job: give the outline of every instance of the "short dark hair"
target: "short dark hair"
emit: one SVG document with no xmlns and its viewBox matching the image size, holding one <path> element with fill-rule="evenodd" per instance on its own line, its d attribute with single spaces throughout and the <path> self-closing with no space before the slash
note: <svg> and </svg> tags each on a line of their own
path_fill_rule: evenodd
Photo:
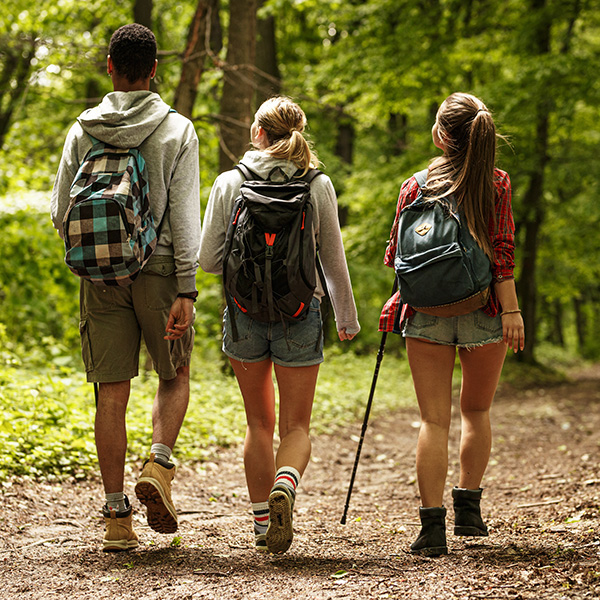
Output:
<svg viewBox="0 0 600 600">
<path fill-rule="evenodd" d="M 114 67 L 118 74 L 124 77 L 131 83 L 149 78 L 155 63 L 157 52 L 157 45 L 155 37 L 151 30 L 140 24 L 135 23 L 120 27 L 112 34 L 109 46 L 109 53 Z"/>
</svg>

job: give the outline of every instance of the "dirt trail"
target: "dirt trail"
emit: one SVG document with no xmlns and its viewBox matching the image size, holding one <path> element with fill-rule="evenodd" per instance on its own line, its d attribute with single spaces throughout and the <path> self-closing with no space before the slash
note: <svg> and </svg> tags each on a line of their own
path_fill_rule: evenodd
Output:
<svg viewBox="0 0 600 600">
<path fill-rule="evenodd" d="M 483 512 L 492 535 L 474 541 L 449 535 L 450 555 L 436 559 L 414 557 L 405 551 L 418 532 L 417 514 L 418 498 L 414 475 L 414 453 L 418 415 L 415 408 L 376 419 L 369 427 L 346 526 L 339 525 L 356 447 L 360 424 L 340 429 L 337 435 L 315 438 L 313 458 L 301 485 L 297 505 L 294 542 L 288 554 L 279 557 L 261 555 L 252 550 L 251 522 L 240 448 L 216 450 L 212 462 L 181 468 L 174 488 L 174 499 L 182 516 L 177 537 L 161 536 L 149 530 L 137 500 L 136 527 L 143 543 L 136 552 L 105 555 L 99 550 L 103 526 L 97 506 L 102 491 L 98 481 L 64 484 L 22 482 L 2 489 L 0 556 L 0 599 L 67 598 L 71 600 L 116 598 L 145 600 L 391 598 L 481 599 L 600 598 L 600 381 L 597 369 L 577 375 L 571 384 L 518 392 L 505 385 L 499 392 L 493 411 L 494 441 L 491 464 L 486 475 Z M 451 462 L 446 503 L 451 505 L 450 488 L 456 481 L 458 428 L 456 422 L 451 433 Z M 128 476 L 128 490 L 133 490 L 134 474 Z M 451 509 L 447 526 L 452 530 Z"/>
</svg>

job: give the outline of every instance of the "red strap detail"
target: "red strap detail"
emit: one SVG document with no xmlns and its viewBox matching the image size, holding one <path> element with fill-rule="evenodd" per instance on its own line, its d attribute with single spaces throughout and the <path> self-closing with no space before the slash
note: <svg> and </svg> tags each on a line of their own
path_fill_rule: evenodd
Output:
<svg viewBox="0 0 600 600">
<path fill-rule="evenodd" d="M 245 313 L 248 311 L 240 305 L 238 301 L 234 298 L 233 299 L 235 303 L 242 312 Z"/>
<path fill-rule="evenodd" d="M 305 306 L 306 305 L 302 302 L 301 301 L 299 309 L 294 313 L 293 317 L 297 317 L 302 311 Z"/>
<path fill-rule="evenodd" d="M 273 246 L 275 240 L 276 234 L 274 233 L 265 233 L 266 242 L 268 246 Z"/>
<path fill-rule="evenodd" d="M 232 224 L 235 225 L 239 216 L 241 209 L 241 207 L 239 207 Z"/>
<path fill-rule="evenodd" d="M 303 210 L 303 216 L 302 221 L 301 230 L 303 230 L 305 225 L 305 213 Z"/>
</svg>

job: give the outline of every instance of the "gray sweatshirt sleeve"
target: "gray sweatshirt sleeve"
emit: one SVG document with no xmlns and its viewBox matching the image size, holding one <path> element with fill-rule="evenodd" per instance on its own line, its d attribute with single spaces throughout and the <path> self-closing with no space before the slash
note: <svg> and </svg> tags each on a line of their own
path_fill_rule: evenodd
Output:
<svg viewBox="0 0 600 600">
<path fill-rule="evenodd" d="M 345 329 L 348 334 L 355 334 L 360 331 L 360 327 L 344 250 L 342 237 L 338 218 L 337 199 L 333 185 L 329 177 L 322 175 L 315 179 L 311 186 L 311 195 L 315 198 L 319 219 L 316 237 L 319 248 L 319 253 L 328 289 L 335 315 L 337 331 Z"/>
<path fill-rule="evenodd" d="M 179 293 L 195 291 L 195 276 L 198 265 L 198 254 L 201 234 L 200 215 L 200 193 L 198 143 L 197 137 L 193 135 L 190 140 L 183 148 L 178 160 L 168 188 L 169 202 L 169 221 Z"/>
<path fill-rule="evenodd" d="M 83 156 L 91 146 L 91 142 L 85 141 L 83 131 L 77 122 L 71 128 L 67 135 L 64 146 L 59 166 L 53 187 L 51 197 L 51 219 L 61 238 L 63 237 L 63 220 L 69 205 L 70 197 L 70 189 L 80 164 L 80 156 Z M 85 143 L 86 147 L 79 150 L 80 143 Z"/>
<path fill-rule="evenodd" d="M 233 170 L 220 174 L 212 186 L 203 222 L 199 261 L 201 267 L 206 273 L 222 274 L 222 257 L 227 230 L 233 205 L 238 194 L 243 178 L 239 171 Z"/>
</svg>

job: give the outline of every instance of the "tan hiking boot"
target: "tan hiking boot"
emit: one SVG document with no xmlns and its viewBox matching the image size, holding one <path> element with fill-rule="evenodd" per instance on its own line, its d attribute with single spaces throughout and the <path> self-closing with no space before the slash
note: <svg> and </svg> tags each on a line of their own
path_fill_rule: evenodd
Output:
<svg viewBox="0 0 600 600">
<path fill-rule="evenodd" d="M 129 501 L 126 499 L 127 510 L 118 512 L 110 509 L 105 505 L 102 510 L 105 522 L 105 534 L 103 542 L 103 551 L 107 552 L 114 551 L 126 551 L 135 548 L 139 545 L 138 537 L 132 526 L 132 508 L 129 504 Z"/>
<path fill-rule="evenodd" d="M 135 493 L 140 502 L 146 506 L 148 525 L 155 531 L 166 534 L 175 532 L 178 527 L 177 513 L 172 501 L 171 492 L 171 486 L 176 470 L 175 465 L 159 459 L 155 460 L 155 455 L 151 454 L 150 459 L 144 463 L 142 472 L 135 487 Z"/>
</svg>

